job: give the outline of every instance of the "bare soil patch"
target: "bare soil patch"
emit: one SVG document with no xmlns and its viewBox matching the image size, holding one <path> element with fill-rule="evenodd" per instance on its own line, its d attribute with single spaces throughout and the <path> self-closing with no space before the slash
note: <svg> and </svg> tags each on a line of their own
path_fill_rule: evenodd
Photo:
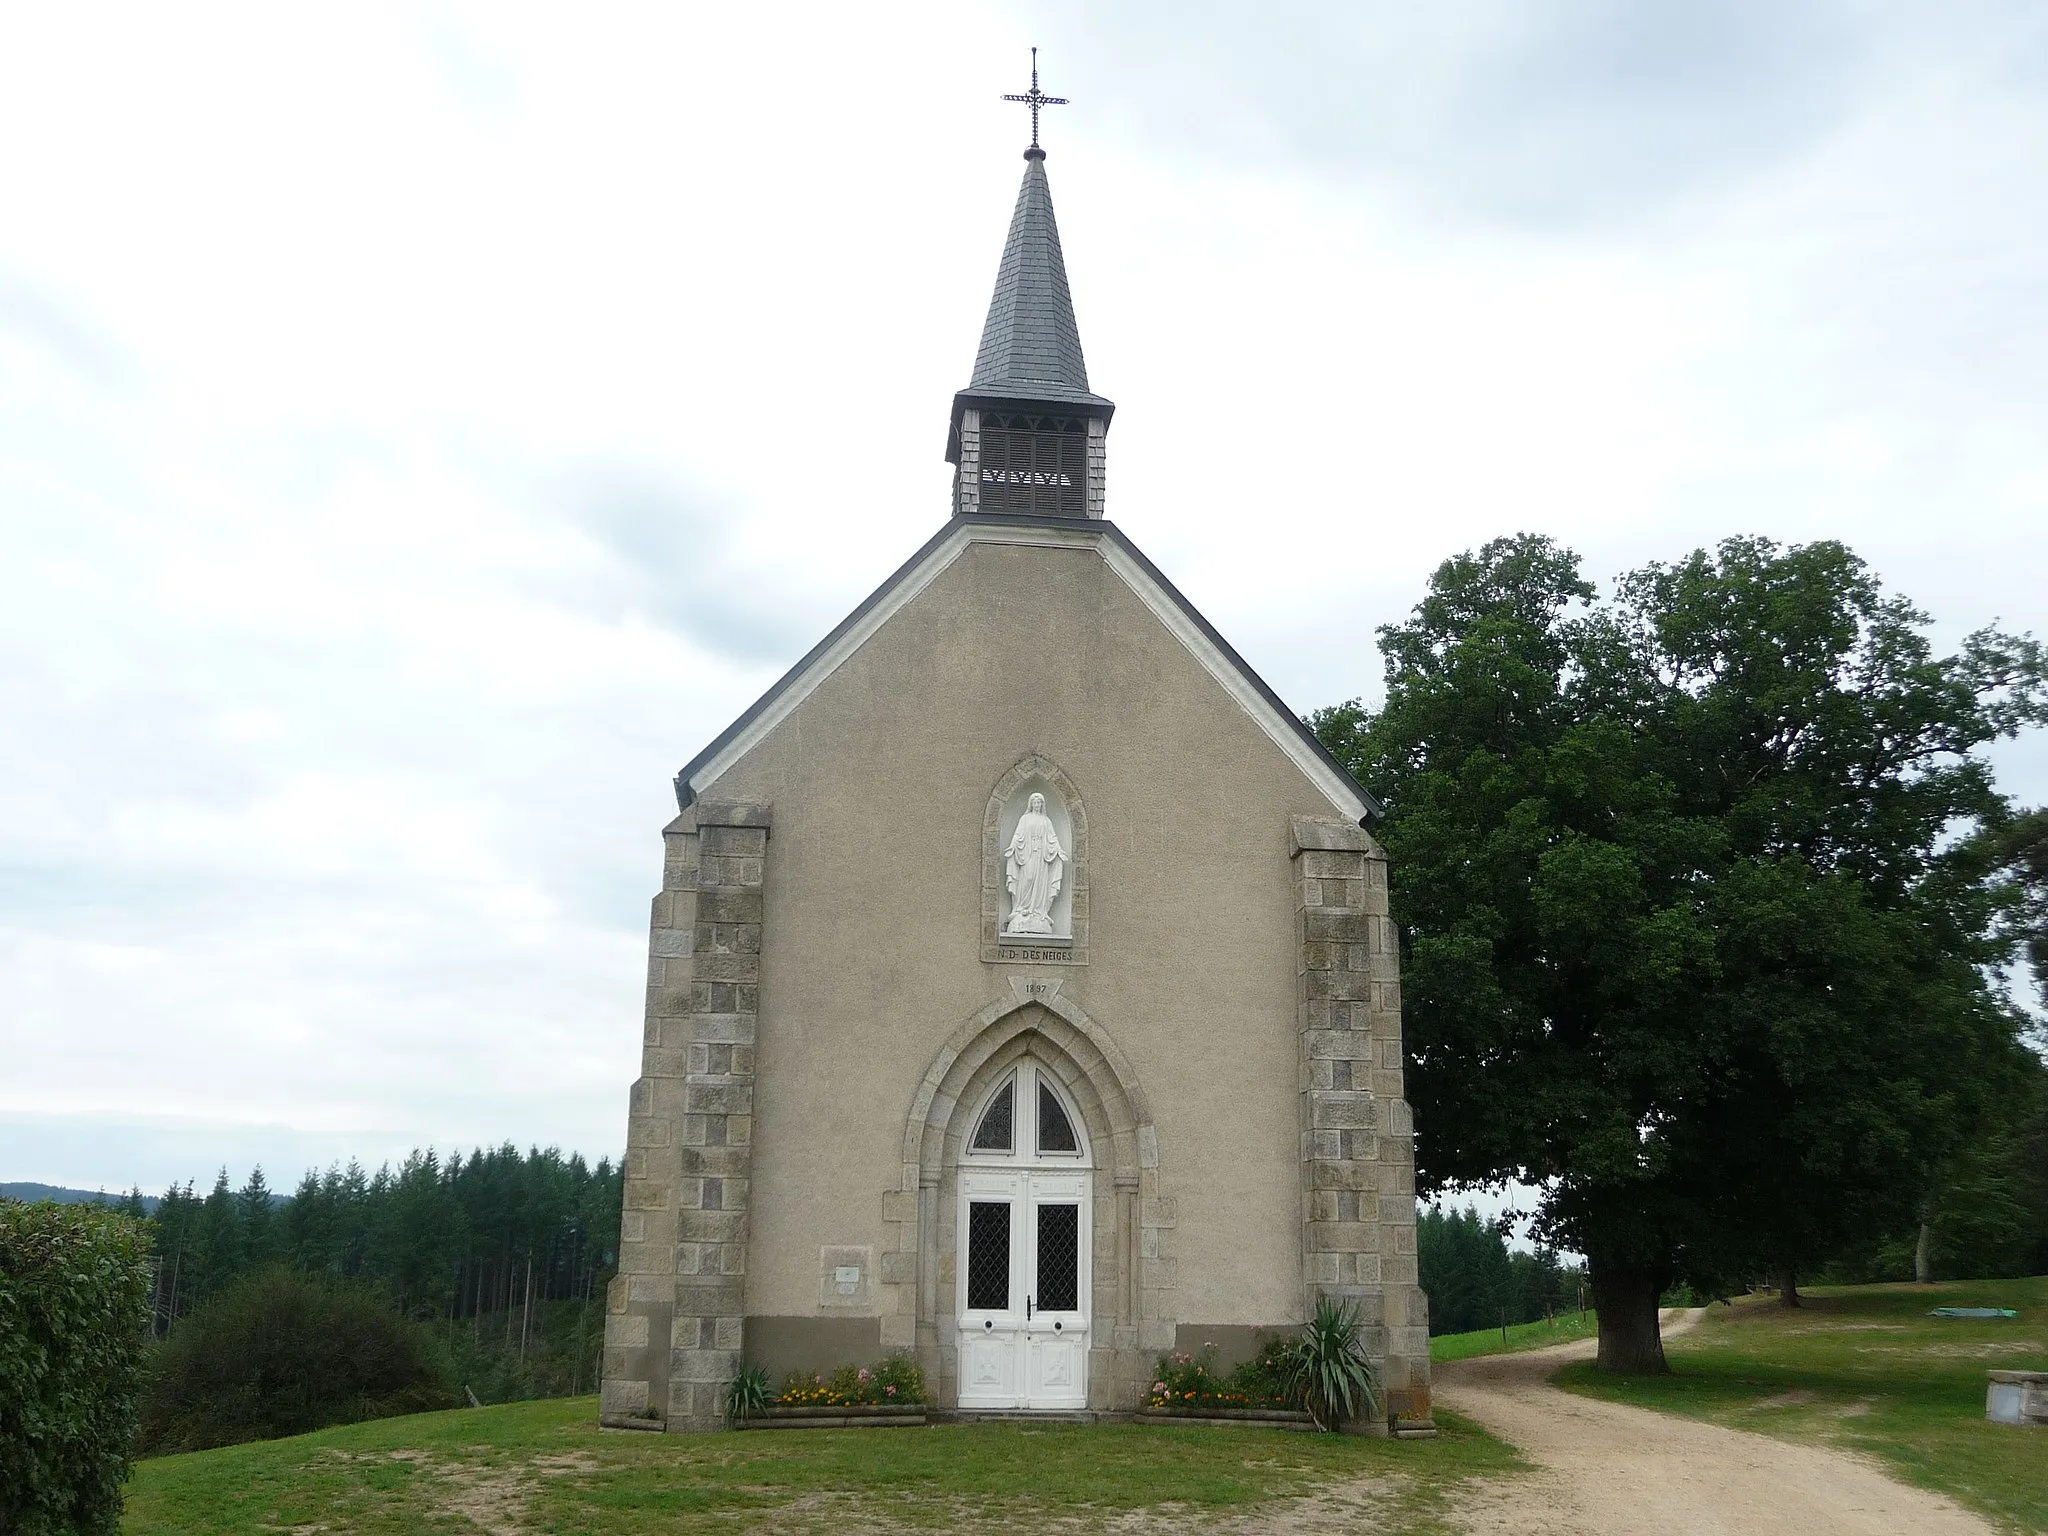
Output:
<svg viewBox="0 0 2048 1536">
<path fill-rule="evenodd" d="M 1758 1409 L 1765 1409 L 1809 1406 L 1818 1401 L 1817 1393 L 1804 1389 L 1795 1389 L 1790 1391 L 1761 1399 L 1754 1406 Z"/>
</svg>

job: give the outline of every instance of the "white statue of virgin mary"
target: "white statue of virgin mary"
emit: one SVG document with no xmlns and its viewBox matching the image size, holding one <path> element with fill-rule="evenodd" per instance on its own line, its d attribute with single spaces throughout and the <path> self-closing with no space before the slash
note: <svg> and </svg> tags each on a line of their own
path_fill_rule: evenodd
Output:
<svg viewBox="0 0 2048 1536">
<path fill-rule="evenodd" d="M 1069 855 L 1061 846 L 1052 820 L 1045 814 L 1045 795 L 1032 793 L 1006 850 L 1006 887 L 1011 897 L 1011 914 L 1003 932 L 1008 935 L 1053 934 L 1051 909 L 1063 885 L 1063 865 Z"/>
</svg>

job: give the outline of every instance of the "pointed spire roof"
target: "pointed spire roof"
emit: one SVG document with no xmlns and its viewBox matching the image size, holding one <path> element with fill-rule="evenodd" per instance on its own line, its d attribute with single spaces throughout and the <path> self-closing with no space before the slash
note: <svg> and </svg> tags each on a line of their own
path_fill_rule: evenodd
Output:
<svg viewBox="0 0 2048 1536">
<path fill-rule="evenodd" d="M 971 380 L 963 395 L 992 399 L 1069 403 L 1111 410 L 1110 402 L 1090 392 L 1041 149 L 1035 145 L 1025 153 L 1026 167 Z"/>
</svg>

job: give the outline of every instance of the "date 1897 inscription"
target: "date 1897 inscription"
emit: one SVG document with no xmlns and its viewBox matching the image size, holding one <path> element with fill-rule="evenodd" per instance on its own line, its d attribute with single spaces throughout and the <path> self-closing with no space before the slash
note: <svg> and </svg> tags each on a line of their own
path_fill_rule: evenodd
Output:
<svg viewBox="0 0 2048 1536">
<path fill-rule="evenodd" d="M 998 959 L 1003 962 L 1013 962 L 1066 965 L 1078 963 L 1072 950 L 1067 947 L 1031 947 L 1003 944 L 998 949 Z"/>
</svg>

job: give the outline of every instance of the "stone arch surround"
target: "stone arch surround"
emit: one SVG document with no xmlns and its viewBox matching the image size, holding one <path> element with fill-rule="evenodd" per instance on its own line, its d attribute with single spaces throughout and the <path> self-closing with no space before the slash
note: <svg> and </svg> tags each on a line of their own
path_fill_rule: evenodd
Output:
<svg viewBox="0 0 2048 1536">
<path fill-rule="evenodd" d="M 993 1082 L 1027 1052 L 1056 1075 L 1085 1119 L 1095 1168 L 1093 1293 L 1089 1399 L 1098 1411 L 1135 1408 L 1150 1380 L 1152 1357 L 1174 1345 L 1172 1245 L 1173 1203 L 1161 1194 L 1157 1134 L 1145 1095 L 1127 1058 L 1103 1029 L 1063 993 L 1058 980 L 1012 977 L 1010 995 L 992 1002 L 958 1027 L 934 1056 L 914 1094 L 904 1132 L 900 1184 L 884 1196 L 885 1245 L 880 1260 L 886 1311 L 881 1325 L 885 1346 L 915 1349 L 940 1405 L 958 1398 L 954 1313 L 958 1171 L 969 1115 Z"/>
</svg>

